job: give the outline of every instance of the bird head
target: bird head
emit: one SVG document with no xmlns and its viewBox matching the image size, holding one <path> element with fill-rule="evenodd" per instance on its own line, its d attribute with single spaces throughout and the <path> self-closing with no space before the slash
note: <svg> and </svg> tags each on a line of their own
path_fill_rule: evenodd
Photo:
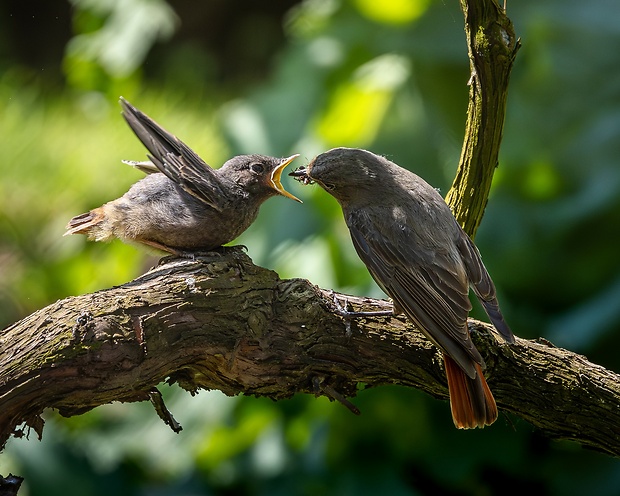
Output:
<svg viewBox="0 0 620 496">
<path fill-rule="evenodd" d="M 302 166 L 289 174 L 303 184 L 317 183 L 324 189 L 338 200 L 346 200 L 366 190 L 377 187 L 377 176 L 381 169 L 380 161 L 385 159 L 365 150 L 352 148 L 335 148 L 317 156 L 306 166 Z"/>
<path fill-rule="evenodd" d="M 281 183 L 281 175 L 286 166 L 300 155 L 296 154 L 286 158 L 277 158 L 261 155 L 254 154 L 237 156 L 231 159 L 223 165 L 221 170 L 225 172 L 226 176 L 232 179 L 244 190 L 249 193 L 258 194 L 266 198 L 278 194 L 302 203 L 299 199 L 284 189 Z"/>
</svg>

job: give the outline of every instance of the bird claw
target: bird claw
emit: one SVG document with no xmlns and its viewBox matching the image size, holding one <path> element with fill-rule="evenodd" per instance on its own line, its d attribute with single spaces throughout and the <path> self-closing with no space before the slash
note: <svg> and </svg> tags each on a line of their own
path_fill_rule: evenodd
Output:
<svg viewBox="0 0 620 496">
<path fill-rule="evenodd" d="M 394 314 L 393 310 L 377 311 L 350 311 L 348 299 L 344 297 L 344 306 L 342 305 L 338 296 L 334 291 L 330 291 L 330 296 L 332 297 L 333 307 L 333 312 L 342 317 L 345 321 L 345 332 L 347 337 L 351 337 L 352 333 L 351 322 L 354 318 L 374 317 L 387 316 L 391 316 Z"/>
<path fill-rule="evenodd" d="M 243 251 L 247 252 L 247 247 L 244 245 L 235 245 L 231 246 L 222 246 L 208 250 L 197 250 L 193 251 L 185 250 L 176 250 L 173 257 L 188 259 L 193 261 L 199 257 L 205 257 L 209 258 L 216 257 L 221 257 L 230 254 Z"/>
<path fill-rule="evenodd" d="M 336 312 L 337 313 L 343 317 L 347 317 L 349 314 L 348 308 L 349 304 L 348 303 L 348 299 L 344 298 L 344 308 L 342 305 L 337 295 L 334 291 L 330 291 L 330 295 L 335 306 Z"/>
<path fill-rule="evenodd" d="M 332 301 L 334 305 L 334 312 L 336 313 L 345 319 L 345 334 L 348 339 L 352 336 L 351 321 L 354 317 L 348 309 L 349 306 L 348 299 L 344 298 L 344 307 L 341 303 L 338 297 L 334 291 L 330 291 L 330 296 L 332 297 Z"/>
</svg>

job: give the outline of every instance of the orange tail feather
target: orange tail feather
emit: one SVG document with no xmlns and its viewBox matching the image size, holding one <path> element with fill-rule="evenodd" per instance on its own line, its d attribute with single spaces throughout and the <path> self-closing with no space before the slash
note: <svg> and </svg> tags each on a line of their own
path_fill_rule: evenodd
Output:
<svg viewBox="0 0 620 496">
<path fill-rule="evenodd" d="M 480 365 L 476 364 L 477 376 L 473 379 L 469 378 L 451 357 L 444 353 L 444 362 L 449 391 L 451 409 L 454 423 L 457 428 L 464 429 L 474 428 L 492 424 L 497 419 L 498 413 L 496 403 L 483 375 Z"/>
</svg>

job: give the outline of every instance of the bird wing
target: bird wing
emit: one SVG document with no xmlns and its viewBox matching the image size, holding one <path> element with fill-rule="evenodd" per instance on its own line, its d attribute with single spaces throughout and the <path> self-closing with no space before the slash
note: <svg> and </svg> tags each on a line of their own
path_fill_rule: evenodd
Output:
<svg viewBox="0 0 620 496">
<path fill-rule="evenodd" d="M 123 116 L 131 128 L 150 153 L 148 157 L 159 170 L 188 193 L 218 211 L 222 211 L 223 188 L 220 180 L 213 169 L 205 162 L 190 148 L 180 140 L 165 130 L 155 122 L 121 97 L 120 103 L 123 109 Z"/>
<path fill-rule="evenodd" d="M 457 246 L 464 262 L 470 284 L 493 324 L 497 330 L 507 342 L 514 343 L 514 336 L 510 328 L 504 318 L 500 310 L 496 295 L 496 289 L 492 280 L 482 261 L 479 251 L 469 237 L 463 232 L 460 240 Z"/>
<path fill-rule="evenodd" d="M 415 236 L 407 234 L 407 230 L 395 229 L 386 234 L 387 223 L 381 226 L 373 225 L 361 209 L 347 216 L 347 222 L 355 249 L 375 280 L 415 325 L 434 343 L 453 358 L 470 377 L 476 377 L 475 363 L 482 365 L 483 360 L 470 338 L 467 326 L 467 316 L 472 307 L 468 297 L 469 287 L 464 270 L 458 270 L 446 250 L 432 250 L 417 243 Z"/>
<path fill-rule="evenodd" d="M 126 160 L 122 160 L 122 163 L 129 165 L 137 169 L 146 174 L 158 173 L 160 171 L 158 167 L 150 161 L 140 161 Z"/>
</svg>

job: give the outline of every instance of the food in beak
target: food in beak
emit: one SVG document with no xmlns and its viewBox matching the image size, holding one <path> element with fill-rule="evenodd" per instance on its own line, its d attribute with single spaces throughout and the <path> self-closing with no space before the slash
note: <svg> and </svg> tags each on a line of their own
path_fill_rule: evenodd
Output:
<svg viewBox="0 0 620 496">
<path fill-rule="evenodd" d="M 301 166 L 288 175 L 305 185 L 312 184 L 315 182 L 308 174 L 308 170 L 306 166 Z"/>
</svg>

